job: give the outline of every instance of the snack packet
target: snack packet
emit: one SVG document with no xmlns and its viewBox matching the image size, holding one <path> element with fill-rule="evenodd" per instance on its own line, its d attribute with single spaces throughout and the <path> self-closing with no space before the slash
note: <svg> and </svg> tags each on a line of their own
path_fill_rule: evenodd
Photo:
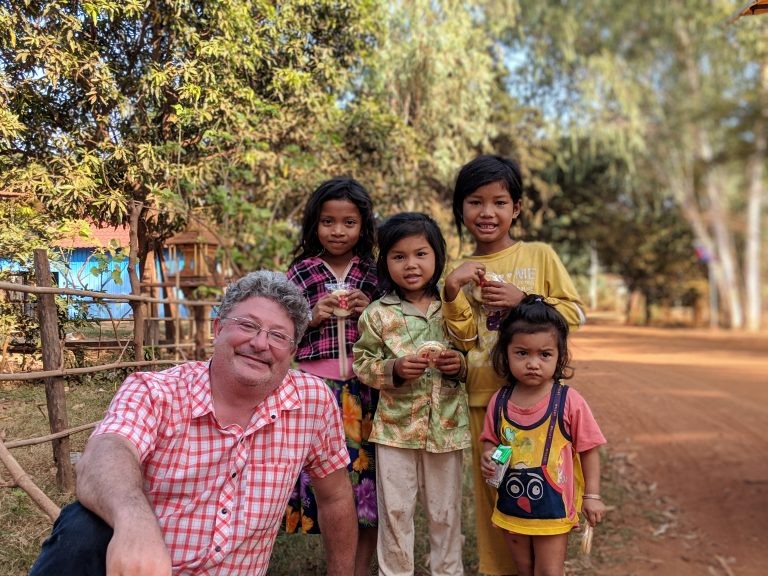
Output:
<svg viewBox="0 0 768 576">
<path fill-rule="evenodd" d="M 419 357 L 427 359 L 431 367 L 434 366 L 442 351 L 446 350 L 446 346 L 442 343 L 438 341 L 424 341 L 419 347 L 416 352 Z"/>
<path fill-rule="evenodd" d="M 349 285 L 345 282 L 335 282 L 325 284 L 327 290 L 338 297 L 339 301 L 339 305 L 333 309 L 333 314 L 338 317 L 348 317 L 352 312 L 349 308 L 349 304 L 347 298 L 351 291 Z"/>
</svg>

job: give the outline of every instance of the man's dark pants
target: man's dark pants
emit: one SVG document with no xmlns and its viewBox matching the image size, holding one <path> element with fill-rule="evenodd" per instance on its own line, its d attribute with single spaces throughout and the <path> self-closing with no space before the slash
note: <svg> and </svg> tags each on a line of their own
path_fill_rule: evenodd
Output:
<svg viewBox="0 0 768 576">
<path fill-rule="evenodd" d="M 113 529 L 99 517 L 84 507 L 77 501 L 63 508 L 60 515 L 54 524 L 51 535 L 44 541 L 41 552 L 31 569 L 29 576 L 106 576 L 106 551 L 113 534 Z"/>
</svg>

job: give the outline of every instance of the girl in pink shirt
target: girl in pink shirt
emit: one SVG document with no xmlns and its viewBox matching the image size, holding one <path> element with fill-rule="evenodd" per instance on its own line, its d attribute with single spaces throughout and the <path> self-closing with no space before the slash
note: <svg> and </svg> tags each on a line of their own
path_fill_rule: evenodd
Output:
<svg viewBox="0 0 768 576">
<path fill-rule="evenodd" d="M 578 513 L 582 512 L 591 527 L 601 521 L 607 509 L 600 498 L 600 466 L 598 448 L 605 440 L 586 402 L 577 391 L 559 382 L 572 376 L 567 346 L 568 324 L 561 314 L 541 296 L 533 294 L 526 296 L 517 307 L 513 308 L 501 324 L 498 341 L 491 355 L 494 370 L 508 382 L 490 399 L 480 440 L 483 444 L 482 472 L 487 481 L 499 486 L 496 502 L 490 521 L 504 531 L 505 539 L 520 576 L 563 574 L 568 534 L 578 523 Z"/>
</svg>

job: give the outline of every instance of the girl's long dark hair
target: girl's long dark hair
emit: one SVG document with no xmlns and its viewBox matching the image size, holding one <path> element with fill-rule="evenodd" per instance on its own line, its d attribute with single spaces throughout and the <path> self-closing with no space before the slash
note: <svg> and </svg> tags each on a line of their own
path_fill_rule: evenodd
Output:
<svg viewBox="0 0 768 576">
<path fill-rule="evenodd" d="M 294 252 L 294 257 L 290 265 L 291 266 L 307 258 L 320 255 L 324 250 L 317 233 L 320 212 L 323 204 L 331 200 L 350 200 L 358 209 L 361 216 L 361 233 L 358 241 L 354 248 L 354 254 L 364 260 L 372 260 L 376 237 L 375 220 L 371 197 L 365 188 L 356 179 L 345 177 L 338 177 L 323 182 L 317 187 L 308 200 L 304 210 L 300 241 Z"/>
<path fill-rule="evenodd" d="M 395 291 L 402 299 L 403 295 L 400 288 L 392 279 L 387 264 L 387 256 L 389 252 L 396 243 L 404 238 L 423 235 L 434 252 L 435 256 L 435 270 L 426 287 L 427 292 L 439 297 L 438 283 L 443 272 L 446 262 L 446 244 L 438 224 L 429 216 L 423 213 L 415 212 L 404 212 L 392 216 L 379 226 L 378 233 L 379 251 L 377 265 L 377 271 L 379 279 L 379 289 L 382 294 Z"/>
<path fill-rule="evenodd" d="M 491 357 L 494 369 L 498 375 L 510 384 L 515 384 L 516 380 L 510 370 L 508 358 L 508 348 L 515 334 L 532 334 L 551 331 L 557 336 L 558 359 L 554 376 L 554 380 L 567 379 L 573 376 L 573 368 L 569 365 L 570 357 L 567 343 L 569 331 L 567 321 L 552 305 L 546 302 L 543 296 L 536 294 L 528 294 L 518 305 L 511 309 L 500 325 L 498 340 L 491 353 Z"/>
</svg>

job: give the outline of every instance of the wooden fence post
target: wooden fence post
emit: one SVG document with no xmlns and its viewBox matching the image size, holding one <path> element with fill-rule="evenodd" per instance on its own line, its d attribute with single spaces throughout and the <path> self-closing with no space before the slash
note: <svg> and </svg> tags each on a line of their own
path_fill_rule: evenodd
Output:
<svg viewBox="0 0 768 576">
<path fill-rule="evenodd" d="M 195 346 L 195 350 L 194 355 L 196 360 L 204 360 L 206 357 L 206 345 L 209 335 L 208 328 L 210 309 L 208 305 L 195 305 L 193 308 L 193 315 L 195 326 L 195 332 L 194 336 Z"/>
<path fill-rule="evenodd" d="M 59 332 L 55 299 L 53 294 L 38 294 L 38 317 L 40 326 L 43 366 L 46 371 L 61 369 L 63 355 Z M 49 422 L 51 432 L 55 433 L 69 428 L 64 387 L 64 379 L 60 377 L 45 378 L 45 388 Z M 57 485 L 60 490 L 74 491 L 74 473 L 70 458 L 70 441 L 68 436 L 52 440 L 53 455 L 57 468 Z M 38 286 L 52 287 L 51 272 L 46 251 L 42 249 L 35 249 L 34 258 L 36 282 Z"/>
<path fill-rule="evenodd" d="M 139 239 L 138 235 L 139 221 L 143 204 L 139 201 L 132 201 L 130 212 L 129 239 L 130 246 L 128 264 L 128 271 L 131 290 L 131 294 L 141 296 L 141 286 L 139 254 Z M 134 329 L 134 360 L 139 361 L 144 360 L 145 301 L 131 299 L 130 304 L 133 313 Z"/>
</svg>

